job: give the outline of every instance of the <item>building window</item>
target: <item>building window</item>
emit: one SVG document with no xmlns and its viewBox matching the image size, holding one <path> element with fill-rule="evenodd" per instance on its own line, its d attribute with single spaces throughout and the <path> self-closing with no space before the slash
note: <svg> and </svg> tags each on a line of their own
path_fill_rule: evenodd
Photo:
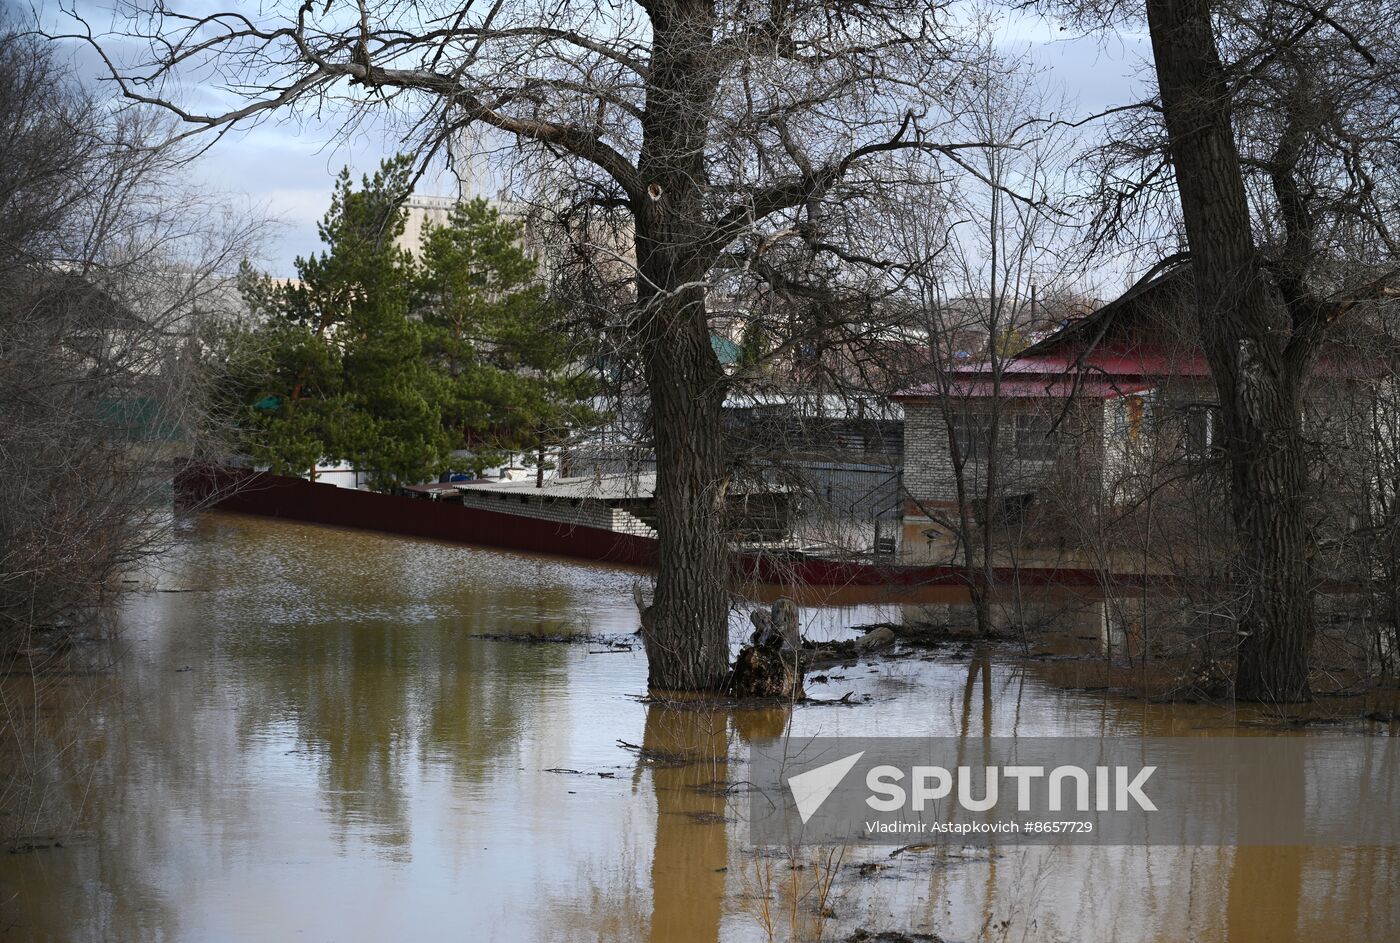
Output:
<svg viewBox="0 0 1400 943">
<path fill-rule="evenodd" d="M 1147 412 L 1147 400 L 1142 396 L 1133 395 L 1125 398 L 1128 434 L 1129 438 L 1135 441 L 1141 436 Z"/>
<path fill-rule="evenodd" d="M 1120 442 L 1124 440 L 1135 441 L 1139 439 L 1151 418 L 1152 401 L 1150 393 L 1141 395 L 1125 395 L 1111 400 L 1108 406 L 1110 423 L 1109 430 L 1112 437 Z"/>
<path fill-rule="evenodd" d="M 1112 399 L 1108 404 L 1110 426 L 1109 431 L 1112 438 L 1117 442 L 1127 438 L 1128 432 L 1128 419 L 1126 405 L 1122 398 Z"/>
<path fill-rule="evenodd" d="M 959 454 L 964 461 L 981 461 L 986 458 L 989 444 L 989 431 L 987 423 L 987 417 L 968 413 L 954 413 L 951 424 L 953 436 L 957 444 Z"/>
<path fill-rule="evenodd" d="M 1221 429 L 1221 419 L 1218 406 L 1209 404 L 1193 404 L 1186 406 L 1183 441 L 1183 451 L 1188 459 L 1202 461 L 1210 459 L 1218 443 Z"/>
<path fill-rule="evenodd" d="M 1019 414 L 1014 417 L 1014 445 L 1016 458 L 1023 461 L 1053 461 L 1057 458 L 1059 444 L 1055 431 L 1052 416 L 1040 414 Z"/>
</svg>

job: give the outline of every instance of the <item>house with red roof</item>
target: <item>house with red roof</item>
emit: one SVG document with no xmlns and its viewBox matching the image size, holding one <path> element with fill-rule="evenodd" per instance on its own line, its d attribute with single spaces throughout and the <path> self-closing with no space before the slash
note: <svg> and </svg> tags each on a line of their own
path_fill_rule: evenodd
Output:
<svg viewBox="0 0 1400 943">
<path fill-rule="evenodd" d="M 934 539 L 940 527 L 956 530 L 960 506 L 984 517 L 989 512 L 1002 524 L 1030 521 L 1042 532 L 1101 526 L 1100 521 L 1126 512 L 1169 485 L 1180 493 L 1181 482 L 1224 484 L 1217 449 L 1220 427 L 1215 388 L 1196 336 L 1191 267 L 1180 265 L 1140 281 L 1120 297 L 1012 355 L 934 365 L 930 381 L 892 396 L 904 409 L 905 540 L 913 530 Z M 1355 331 L 1340 331 L 1317 361 L 1303 421 L 1333 432 L 1367 421 L 1365 404 L 1380 375 L 1394 375 L 1369 343 L 1358 343 Z"/>
</svg>

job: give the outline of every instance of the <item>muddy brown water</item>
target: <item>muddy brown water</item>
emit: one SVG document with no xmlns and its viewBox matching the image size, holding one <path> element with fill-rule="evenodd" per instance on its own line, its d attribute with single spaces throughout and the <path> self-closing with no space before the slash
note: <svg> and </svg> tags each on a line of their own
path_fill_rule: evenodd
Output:
<svg viewBox="0 0 1400 943">
<path fill-rule="evenodd" d="M 990 852 L 799 849 L 796 859 L 750 849 L 735 784 L 743 779 L 747 740 L 776 735 L 1229 735 L 1262 719 L 1255 712 L 1150 704 L 1065 688 L 1064 663 L 1018 664 L 972 651 L 832 670 L 813 694 L 870 699 L 858 707 L 684 711 L 644 703 L 644 656 L 603 643 L 523 643 L 513 637 L 572 635 L 624 638 L 637 628 L 630 570 L 212 513 L 190 523 L 158 584 L 171 592 L 132 593 L 122 610 L 122 656 L 111 670 L 53 680 L 39 699 L 12 682 L 5 709 L 26 696 L 36 709 L 17 762 L 38 764 L 53 782 L 39 797 L 50 826 L 0 856 L 0 940 L 234 940 L 731 941 L 846 937 L 857 929 L 935 933 L 948 941 L 1383 941 L 1400 939 L 1400 855 L 1388 848 L 1003 848 Z M 808 634 L 844 637 L 844 626 L 898 617 L 898 605 L 836 597 L 832 606 L 804 609 Z M 24 833 L 12 808 L 3 829 Z"/>
</svg>

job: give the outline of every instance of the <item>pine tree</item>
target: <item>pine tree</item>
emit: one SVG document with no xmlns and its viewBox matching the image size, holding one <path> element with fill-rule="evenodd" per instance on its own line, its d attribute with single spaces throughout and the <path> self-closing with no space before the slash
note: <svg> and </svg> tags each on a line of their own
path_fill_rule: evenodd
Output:
<svg viewBox="0 0 1400 943">
<path fill-rule="evenodd" d="M 427 228 L 422 245 L 422 265 L 396 244 L 406 225 L 403 201 L 411 185 L 412 161 L 403 157 L 387 160 L 356 189 L 347 169 L 338 176 L 330 208 L 317 230 L 326 248 L 315 256 L 295 260 L 297 279 L 282 284 L 245 266 L 240 287 L 257 323 L 230 343 L 230 394 L 250 458 L 280 474 L 304 474 L 322 462 L 345 462 L 369 474 L 371 487 L 384 488 L 426 480 L 451 467 L 483 469 L 521 451 L 533 455 L 560 441 L 567 431 L 595 418 L 586 404 L 593 387 L 571 359 L 572 342 L 520 242 L 521 229 L 480 200 L 457 204 L 445 226 Z M 458 449 L 468 449 L 470 458 L 453 458 Z"/>
<path fill-rule="evenodd" d="M 537 274 L 537 266 L 522 247 L 522 225 L 504 218 L 483 199 L 457 203 L 444 226 L 427 228 L 422 245 L 421 316 L 428 333 L 428 353 L 447 386 L 442 408 L 443 423 L 459 447 L 471 450 L 476 468 L 495 463 L 503 456 L 522 452 L 531 456 L 559 442 L 568 430 L 596 421 L 586 402 L 593 392 L 593 382 L 576 364 L 577 345 Z"/>
<path fill-rule="evenodd" d="M 247 450 L 255 461 L 279 473 L 300 473 L 323 461 L 343 461 L 369 473 L 372 487 L 385 487 L 424 480 L 444 466 L 451 443 L 439 420 L 443 381 L 425 360 L 425 327 L 409 317 L 417 274 L 412 256 L 395 244 L 406 222 L 402 202 L 410 187 L 411 161 L 394 157 L 356 188 L 347 169 L 338 176 L 330 208 L 317 230 L 326 248 L 311 258 L 296 258 L 297 280 L 284 284 L 244 271 L 243 295 L 261 323 L 235 346 L 235 374 L 243 399 Z"/>
</svg>

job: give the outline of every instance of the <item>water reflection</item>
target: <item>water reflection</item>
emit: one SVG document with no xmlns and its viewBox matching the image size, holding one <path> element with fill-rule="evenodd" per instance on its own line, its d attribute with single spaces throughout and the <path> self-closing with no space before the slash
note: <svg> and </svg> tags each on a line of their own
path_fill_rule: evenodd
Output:
<svg viewBox="0 0 1400 943">
<path fill-rule="evenodd" d="M 1081 662 L 1006 663 L 974 644 L 921 661 L 837 667 L 814 694 L 871 696 L 864 706 L 742 710 L 642 703 L 646 672 L 640 651 L 525 640 L 553 635 L 628 637 L 636 628 L 631 571 L 215 514 L 199 521 L 161 583 L 187 592 L 134 595 L 124 613 L 128 653 L 115 673 L 66 679 L 46 692 L 35 740 L 62 745 L 70 776 L 52 787 L 76 816 L 63 847 L 0 856 L 1 938 L 62 940 L 405 939 L 740 941 L 768 939 L 755 905 L 768 892 L 775 910 L 800 910 L 803 930 L 841 939 L 859 927 L 936 933 L 948 940 L 1373 941 L 1400 937 L 1400 863 L 1391 849 L 1023 848 L 888 855 L 889 849 L 847 849 L 833 872 L 829 918 L 817 920 L 807 893 L 821 864 L 801 848 L 803 871 L 771 858 L 778 881 L 763 889 L 743 818 L 746 742 L 791 731 L 799 735 L 1207 735 L 1239 732 L 1237 716 L 1210 707 L 1154 704 L 1063 688 Z M 843 626 L 901 617 L 899 602 L 867 595 L 804 613 L 808 633 L 838 635 Z M 1259 815 L 1293 815 L 1303 784 L 1272 784 L 1260 793 Z M 1078 614 L 1070 632 L 1096 639 L 1102 611 L 1046 603 Z M 964 617 L 954 597 L 921 599 L 921 611 L 954 621 Z"/>
<path fill-rule="evenodd" d="M 729 731 L 726 717 L 722 713 L 652 706 L 647 710 L 642 761 L 651 765 L 649 778 L 655 797 L 657 815 L 651 873 L 652 907 L 648 939 L 657 943 L 680 939 L 718 939 L 725 896 L 725 874 L 728 865 L 727 810 Z"/>
</svg>

